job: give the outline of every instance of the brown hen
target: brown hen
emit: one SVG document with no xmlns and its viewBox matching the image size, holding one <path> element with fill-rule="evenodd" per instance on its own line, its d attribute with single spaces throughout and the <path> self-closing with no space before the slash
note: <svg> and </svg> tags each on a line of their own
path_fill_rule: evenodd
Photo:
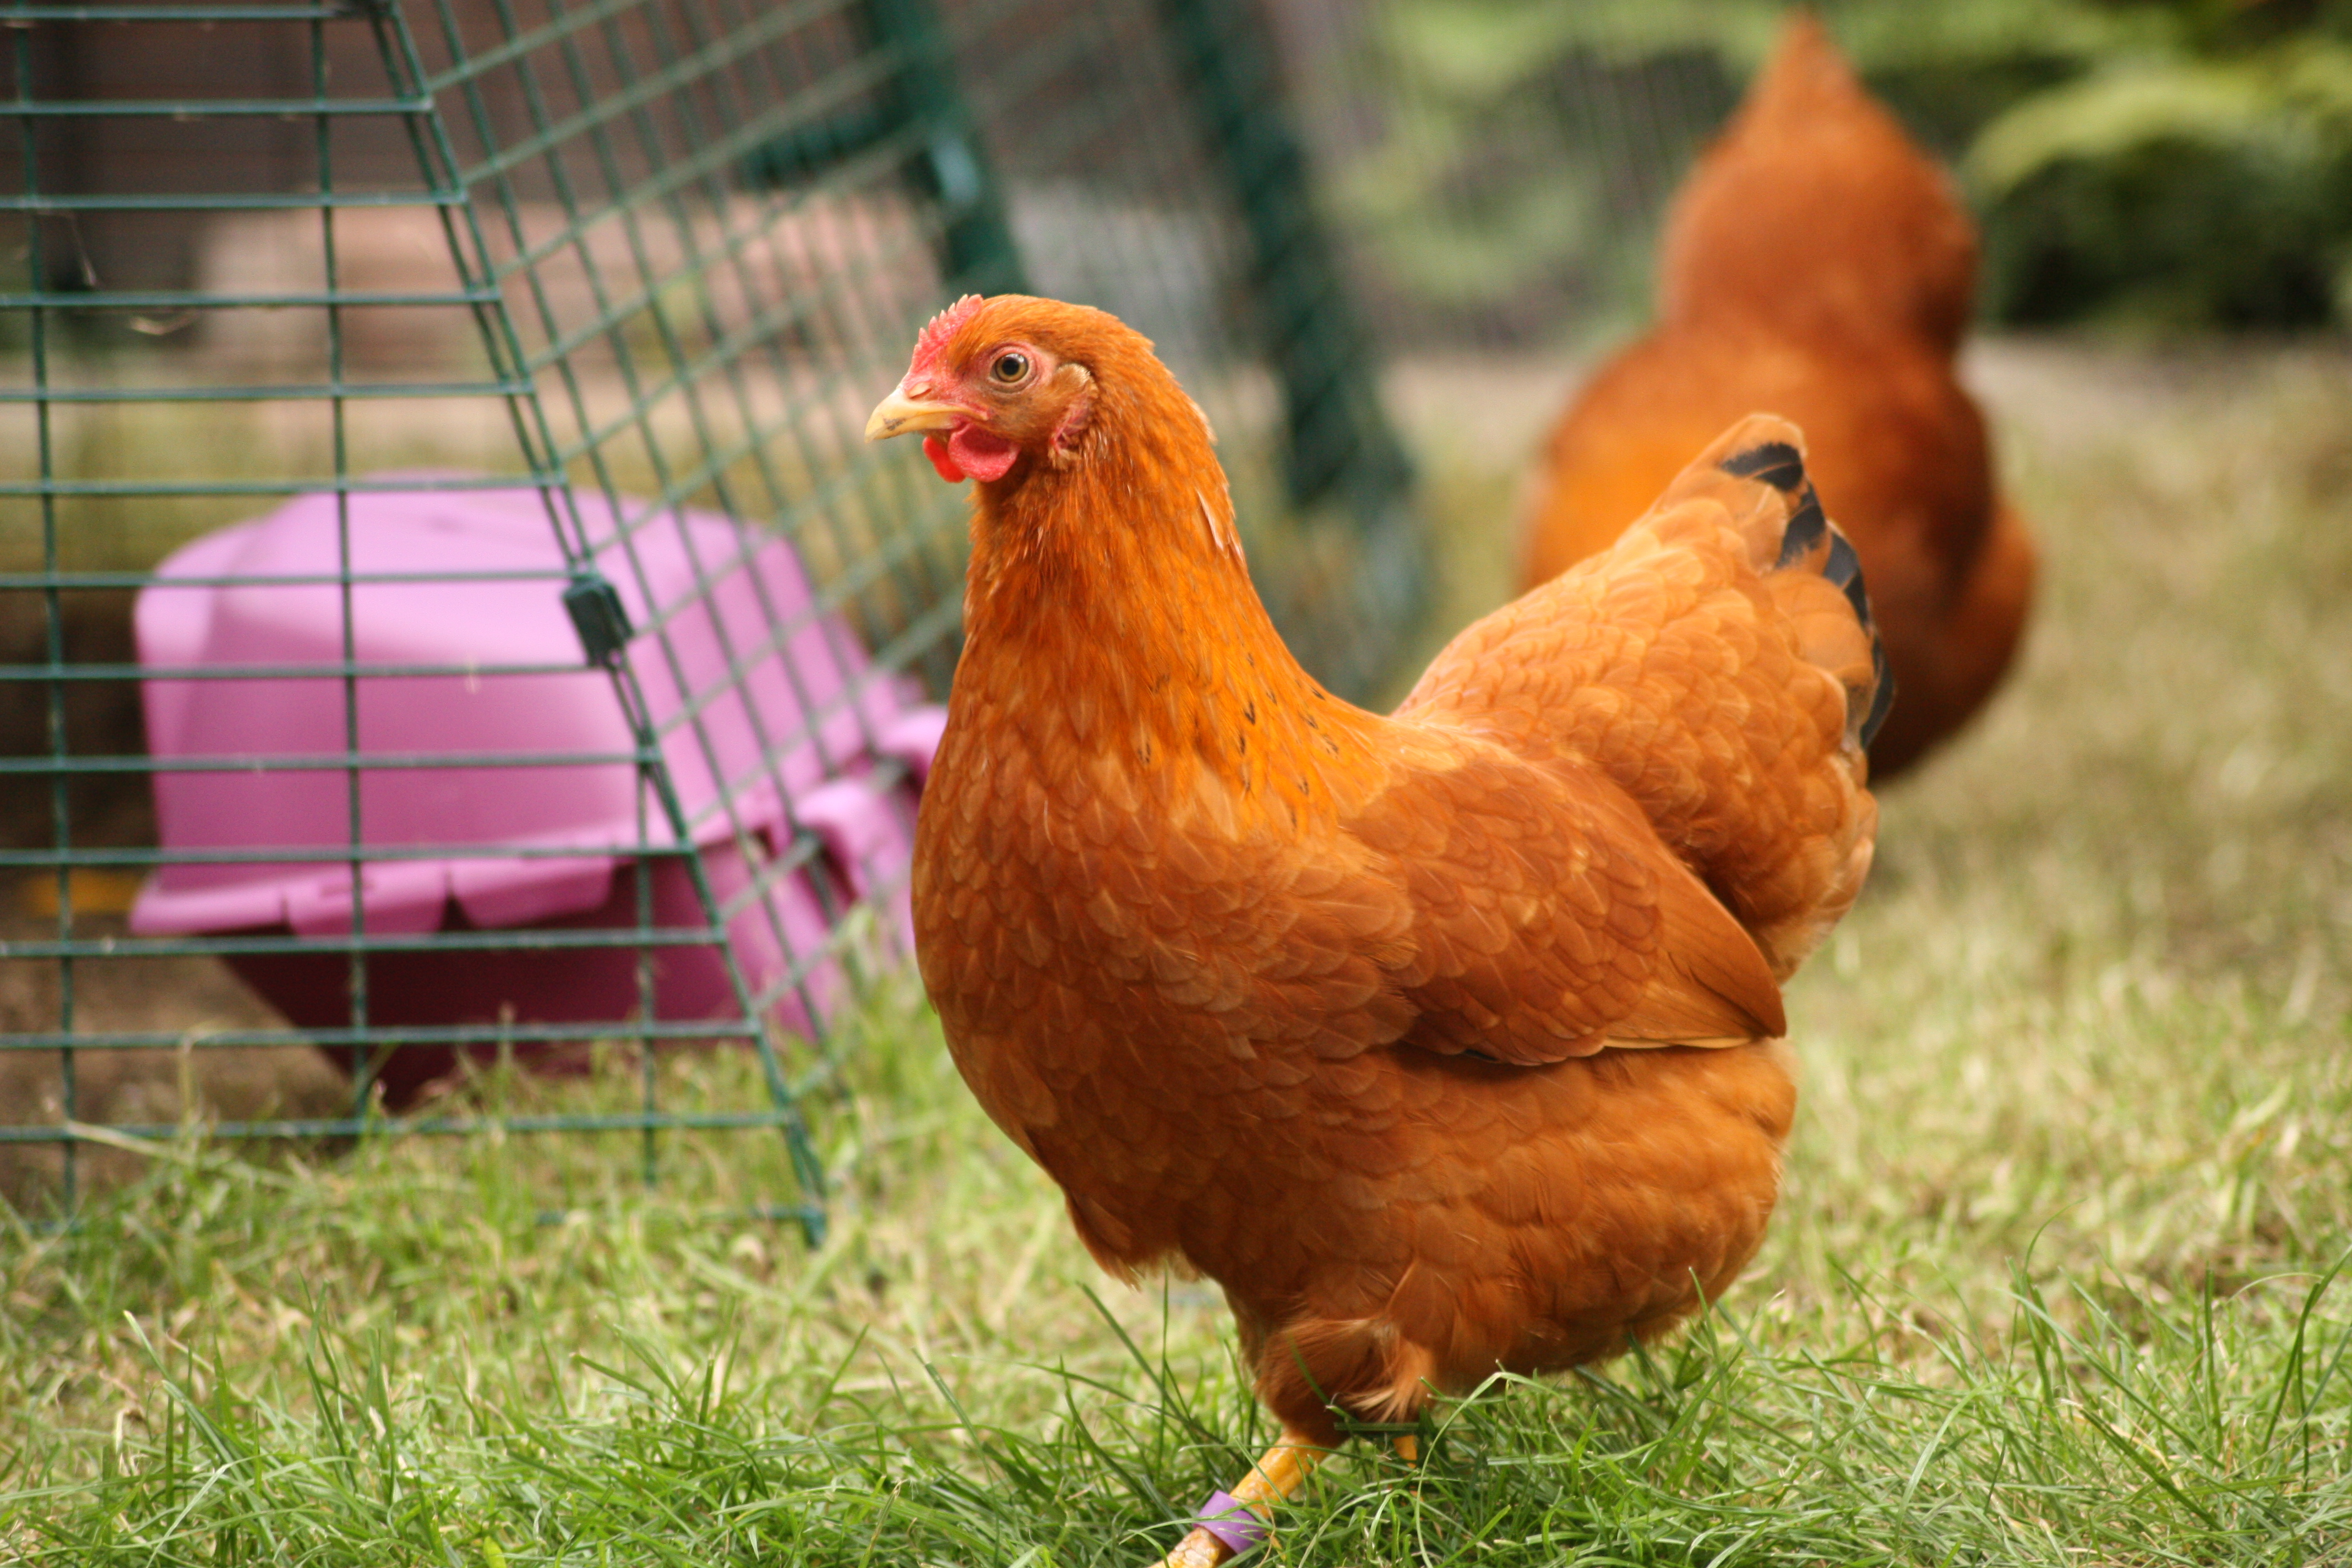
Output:
<svg viewBox="0 0 2352 1568">
<path fill-rule="evenodd" d="M 1988 698 L 2014 655 L 2032 594 L 2036 552 L 2019 518 L 1995 492 L 1985 421 L 1956 376 L 1954 358 L 1972 306 L 1976 236 L 1947 178 L 1861 85 L 1816 18 L 1798 16 L 1734 119 L 1679 193 L 1661 247 L 1659 326 L 1608 363 L 1581 390 L 1551 435 L 1526 521 L 1521 584 L 1530 587 L 1604 547 L 1645 508 L 1700 445 L 1749 409 L 1771 409 L 1801 426 L 1809 439 L 1808 470 L 1866 567 L 1899 699 L 1871 750 L 1874 779 L 1881 784 L 1962 724 Z"/>
<path fill-rule="evenodd" d="M 1853 553 L 1812 500 L 1793 427 L 1751 417 L 1712 444 L 1616 546 L 1464 631 L 1391 718 L 1333 699 L 1290 657 L 1252 589 L 1206 420 L 1136 334 L 1105 313 L 1045 300 L 965 299 L 925 329 L 906 379 L 873 413 L 869 438 L 919 429 L 941 475 L 976 485 L 961 659 L 919 818 L 912 890 L 921 970 L 961 1071 L 992 1119 L 1060 1184 L 1084 1244 L 1119 1277 L 1162 1262 L 1219 1281 L 1283 1440 L 1170 1560 L 1213 1563 L 1255 1526 L 1215 1516 L 1285 1494 L 1348 1416 L 1395 1422 L 1496 1371 L 1566 1368 L 1664 1331 L 1733 1280 L 1763 1234 L 1794 1103 L 1778 985 L 1853 899 L 1870 861 L 1875 817 L 1862 751 L 1885 687 Z"/>
</svg>

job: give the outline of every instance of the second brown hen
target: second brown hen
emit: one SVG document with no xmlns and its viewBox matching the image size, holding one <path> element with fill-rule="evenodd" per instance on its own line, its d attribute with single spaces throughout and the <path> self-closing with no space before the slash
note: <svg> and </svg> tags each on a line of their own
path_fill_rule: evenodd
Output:
<svg viewBox="0 0 2352 1568">
<path fill-rule="evenodd" d="M 1955 374 L 1954 357 L 1972 306 L 1976 236 L 1947 178 L 1860 84 L 1817 20 L 1800 14 L 1731 123 L 1678 195 L 1661 248 L 1659 326 L 1601 368 L 1559 420 L 1542 458 L 1524 537 L 1522 586 L 1533 586 L 1603 547 L 1647 507 L 1696 448 L 1748 410 L 1771 409 L 1805 430 L 1810 473 L 1865 566 L 1899 698 L 1871 751 L 1874 780 L 1883 783 L 1958 727 L 1986 700 L 2012 658 L 2031 599 L 2037 553 L 2019 517 L 1996 492 L 1985 421 Z"/>
<path fill-rule="evenodd" d="M 1464 631 L 1391 718 L 1334 700 L 1290 657 L 1252 587 L 1206 421 L 1138 335 L 1104 313 L 1045 300 L 965 300 L 927 328 L 902 384 L 873 412 L 869 437 L 919 431 L 942 478 L 977 479 L 962 654 L 919 822 L 912 889 L 920 966 L 960 1070 L 994 1121 L 1057 1181 L 1087 1247 L 1122 1278 L 1160 1262 L 1218 1280 L 1283 1441 L 1180 1548 L 1176 1563 L 1213 1563 L 1255 1527 L 1219 1516 L 1283 1495 L 1349 1418 L 1408 1422 L 1435 1393 L 1600 1358 L 1668 1328 L 1732 1281 L 1763 1236 L 1793 1106 L 1779 984 L 1854 898 L 1871 859 L 1875 817 L 1862 752 L 1886 689 L 1854 555 L 1812 497 L 1793 428 L 1754 417 L 1715 440 L 1615 546 Z"/>
</svg>

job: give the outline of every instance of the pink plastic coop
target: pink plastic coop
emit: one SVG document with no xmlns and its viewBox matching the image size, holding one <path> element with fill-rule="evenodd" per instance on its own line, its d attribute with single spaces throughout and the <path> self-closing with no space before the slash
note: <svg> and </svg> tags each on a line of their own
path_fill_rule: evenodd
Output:
<svg viewBox="0 0 2352 1568">
<path fill-rule="evenodd" d="M 562 603 L 565 565 L 537 490 L 355 492 L 349 499 L 349 628 L 358 756 L 355 838 L 345 687 L 344 576 L 335 496 L 318 493 L 194 542 L 166 560 L 135 609 L 150 750 L 156 758 L 228 764 L 153 774 L 161 841 L 168 852 L 233 851 L 257 858 L 162 866 L 131 914 L 136 933 L 350 932 L 355 904 L 371 936 L 480 930 L 584 931 L 638 927 L 637 846 L 677 842 L 628 755 L 635 744 L 609 675 L 584 665 L 581 639 Z M 637 634 L 632 659 L 698 857 L 728 920 L 727 939 L 755 994 L 822 944 L 829 924 L 815 878 L 831 879 L 832 906 L 896 888 L 893 929 L 902 931 L 914 800 L 944 720 L 903 679 L 880 677 L 840 618 L 812 614 L 809 581 L 786 543 L 710 515 L 670 511 L 638 522 L 625 546 L 608 506 L 582 493 L 583 522 Z M 367 962 L 367 1017 L 372 1027 L 579 1023 L 586 1038 L 642 1016 L 638 944 L 372 952 Z M 348 955 L 331 951 L 228 956 L 227 963 L 299 1027 L 346 1028 L 352 1019 Z M 654 1013 L 664 1021 L 740 1016 L 720 950 L 707 943 L 654 950 Z M 655 927 L 707 925 L 682 856 L 646 856 Z M 397 1109 L 455 1065 L 451 1047 L 410 1044 L 380 1067 L 387 1103 Z M 776 1021 L 804 1033 L 845 985 L 839 963 L 827 959 L 775 1004 Z M 792 820 L 814 833 L 825 853 L 760 898 L 747 896 L 760 865 L 787 848 Z M 911 784 L 877 785 L 877 761 L 904 762 Z M 209 679 L 170 679 L 171 670 L 218 670 Z"/>
</svg>

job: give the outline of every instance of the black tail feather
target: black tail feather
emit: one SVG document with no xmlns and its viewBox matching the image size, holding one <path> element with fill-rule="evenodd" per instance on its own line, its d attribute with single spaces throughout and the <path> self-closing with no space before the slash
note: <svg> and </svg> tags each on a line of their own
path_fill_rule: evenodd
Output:
<svg viewBox="0 0 2352 1568">
<path fill-rule="evenodd" d="M 1833 584 L 1842 587 L 1864 626 L 1874 630 L 1874 625 L 1858 557 L 1847 538 L 1840 531 L 1832 535 L 1829 555 L 1822 574 Z"/>
<path fill-rule="evenodd" d="M 1812 486 L 1809 482 L 1804 487 L 1799 504 L 1788 521 L 1776 567 L 1786 568 L 1811 552 L 1818 542 L 1828 525 L 1826 517 Z"/>
<path fill-rule="evenodd" d="M 1890 711 L 1895 694 L 1895 686 L 1885 650 L 1874 633 L 1874 694 L 1869 711 L 1861 723 L 1858 732 L 1859 742 L 1866 750 L 1875 738 Z"/>
<path fill-rule="evenodd" d="M 1737 478 L 1756 479 L 1784 493 L 1793 493 L 1805 479 L 1801 455 L 1795 447 L 1784 442 L 1769 441 L 1722 459 L 1720 468 Z"/>
<path fill-rule="evenodd" d="M 1737 478 L 1755 479 L 1797 500 L 1785 525 L 1775 569 L 1789 569 L 1812 558 L 1826 532 L 1829 545 L 1817 568 L 1825 578 L 1843 590 L 1864 630 L 1870 634 L 1874 669 L 1866 709 L 1856 708 L 1865 693 L 1848 690 L 1848 730 L 1866 750 L 1883 725 L 1895 698 L 1895 686 L 1882 641 L 1875 626 L 1859 557 L 1845 535 L 1829 520 L 1805 471 L 1801 454 L 1792 445 L 1778 440 L 1763 442 L 1720 460 L 1719 468 Z"/>
</svg>

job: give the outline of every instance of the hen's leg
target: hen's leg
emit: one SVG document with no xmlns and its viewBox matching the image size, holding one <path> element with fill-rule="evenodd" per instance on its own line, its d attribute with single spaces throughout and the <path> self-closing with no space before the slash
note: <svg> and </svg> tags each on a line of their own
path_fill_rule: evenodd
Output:
<svg viewBox="0 0 2352 1568">
<path fill-rule="evenodd" d="M 1270 1517 L 1269 1504 L 1284 1499 L 1296 1489 L 1323 1456 L 1323 1448 L 1295 1429 L 1286 1428 L 1281 1441 L 1271 1448 L 1227 1496 L 1260 1518 Z M 1213 1568 L 1236 1554 L 1236 1547 L 1204 1525 L 1195 1527 L 1161 1563 L 1158 1568 Z M 1238 1535 L 1264 1529 L 1236 1519 L 1239 1531 L 1228 1524 L 1225 1533 Z"/>
</svg>

